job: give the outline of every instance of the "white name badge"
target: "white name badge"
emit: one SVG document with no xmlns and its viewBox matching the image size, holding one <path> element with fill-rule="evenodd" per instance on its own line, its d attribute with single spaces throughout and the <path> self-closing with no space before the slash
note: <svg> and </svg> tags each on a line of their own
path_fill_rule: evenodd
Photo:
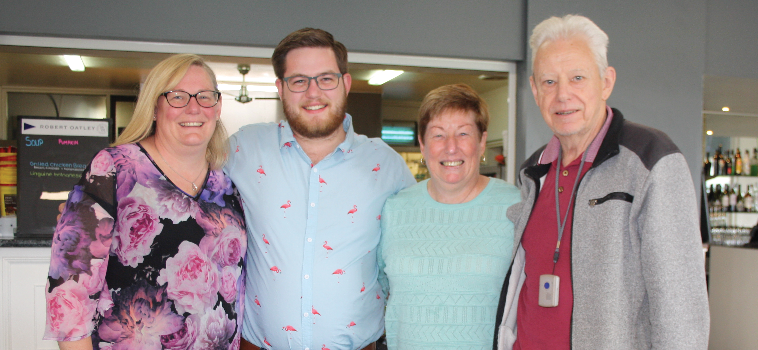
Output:
<svg viewBox="0 0 758 350">
<path fill-rule="evenodd" d="M 558 306 L 559 298 L 559 287 L 560 279 L 558 276 L 549 274 L 544 274 L 540 276 L 539 287 L 539 299 L 538 304 L 542 307 L 554 307 Z"/>
</svg>

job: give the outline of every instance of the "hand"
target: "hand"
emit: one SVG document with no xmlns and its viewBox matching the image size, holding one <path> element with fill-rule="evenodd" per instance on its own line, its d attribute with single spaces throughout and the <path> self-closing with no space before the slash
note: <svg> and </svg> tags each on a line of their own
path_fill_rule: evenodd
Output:
<svg viewBox="0 0 758 350">
<path fill-rule="evenodd" d="M 62 202 L 58 207 L 59 213 L 56 218 L 56 221 L 60 221 L 60 220 L 62 213 L 65 208 L 66 202 Z"/>
</svg>

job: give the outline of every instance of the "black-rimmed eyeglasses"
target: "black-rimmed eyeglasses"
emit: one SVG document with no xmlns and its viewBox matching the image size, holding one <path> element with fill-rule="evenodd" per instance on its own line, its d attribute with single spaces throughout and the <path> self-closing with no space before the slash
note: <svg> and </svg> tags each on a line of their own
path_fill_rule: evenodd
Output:
<svg viewBox="0 0 758 350">
<path fill-rule="evenodd" d="M 311 80 L 315 80 L 317 87 L 325 91 L 336 89 L 339 85 L 339 81 L 343 74 L 339 73 L 325 73 L 314 77 L 310 77 L 301 75 L 286 77 L 282 79 L 286 84 L 288 88 L 291 92 L 303 92 L 307 90 L 310 85 Z"/>
<path fill-rule="evenodd" d="M 165 97 L 167 102 L 171 107 L 178 108 L 182 108 L 188 105 L 193 96 L 201 107 L 208 108 L 215 106 L 219 101 L 221 92 L 217 91 L 209 90 L 200 91 L 195 94 L 191 94 L 185 91 L 178 90 L 176 91 L 168 91 L 160 95 Z"/>
</svg>

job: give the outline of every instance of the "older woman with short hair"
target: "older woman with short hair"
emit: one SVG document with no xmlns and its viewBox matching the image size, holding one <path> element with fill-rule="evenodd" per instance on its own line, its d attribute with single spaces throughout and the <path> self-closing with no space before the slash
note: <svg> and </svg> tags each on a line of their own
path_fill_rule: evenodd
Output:
<svg viewBox="0 0 758 350">
<path fill-rule="evenodd" d="M 430 173 L 430 178 L 400 192 L 385 203 L 381 219 L 382 237 L 379 249 L 380 281 L 389 295 L 385 320 L 388 349 L 491 349 L 501 285 L 512 260 L 513 244 L 513 223 L 506 218 L 507 208 L 520 200 L 519 191 L 513 186 L 499 179 L 485 177 L 479 173 L 480 158 L 484 155 L 489 119 L 487 107 L 483 99 L 466 84 L 446 85 L 432 91 L 425 97 L 419 112 L 419 138 L 421 151 Z"/>
<path fill-rule="evenodd" d="M 226 134 L 220 120 L 221 100 L 213 72 L 198 55 L 183 54 L 169 57 L 157 65 L 148 76 L 139 97 L 133 118 L 115 144 L 96 155 L 69 196 L 55 231 L 46 294 L 48 311 L 44 339 L 58 340 L 60 349 L 238 349 L 244 297 L 244 259 L 247 241 L 243 213 L 231 182 L 220 169 L 228 151 Z"/>
</svg>

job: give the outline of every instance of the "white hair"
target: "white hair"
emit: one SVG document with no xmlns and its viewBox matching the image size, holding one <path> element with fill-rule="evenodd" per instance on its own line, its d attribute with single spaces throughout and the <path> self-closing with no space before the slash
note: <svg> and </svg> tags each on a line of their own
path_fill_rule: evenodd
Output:
<svg viewBox="0 0 758 350">
<path fill-rule="evenodd" d="M 531 58 L 532 67 L 534 67 L 534 62 L 536 57 L 537 51 L 542 44 L 548 41 L 554 41 L 579 37 L 585 40 L 594 56 L 601 77 L 603 77 L 608 66 L 607 55 L 607 49 L 609 40 L 607 34 L 588 18 L 580 15 L 572 15 L 570 14 L 563 17 L 551 17 L 538 24 L 534 29 L 529 44 L 532 51 Z"/>
</svg>

